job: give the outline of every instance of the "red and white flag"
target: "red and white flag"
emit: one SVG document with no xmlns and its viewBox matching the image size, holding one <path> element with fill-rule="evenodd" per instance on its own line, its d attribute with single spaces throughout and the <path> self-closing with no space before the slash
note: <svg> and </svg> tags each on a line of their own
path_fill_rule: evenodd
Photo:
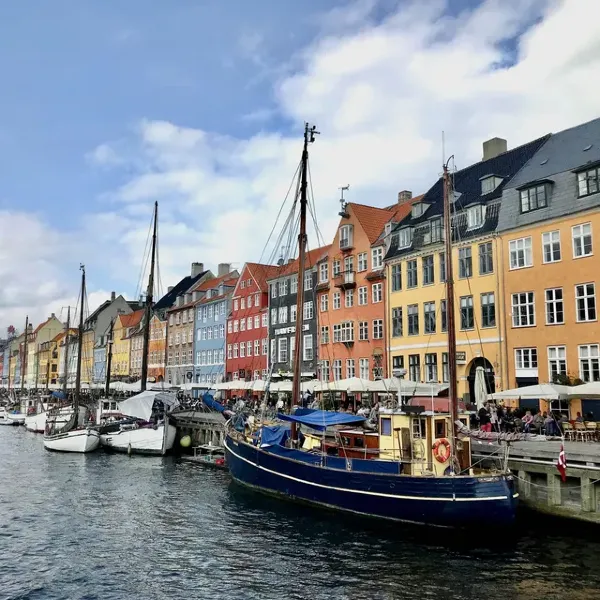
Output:
<svg viewBox="0 0 600 600">
<path fill-rule="evenodd" d="M 557 464 L 557 468 L 561 476 L 563 482 L 567 481 L 566 480 L 566 472 L 567 464 L 566 457 L 563 444 L 561 446 Z"/>
</svg>

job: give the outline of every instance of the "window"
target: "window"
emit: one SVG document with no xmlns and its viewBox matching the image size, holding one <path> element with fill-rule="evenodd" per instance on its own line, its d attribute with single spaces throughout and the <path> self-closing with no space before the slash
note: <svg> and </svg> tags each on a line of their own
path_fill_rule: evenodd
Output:
<svg viewBox="0 0 600 600">
<path fill-rule="evenodd" d="M 433 254 L 422 258 L 423 281 L 423 285 L 434 284 L 434 259 Z"/>
<path fill-rule="evenodd" d="M 368 322 L 366 321 L 363 321 L 359 322 L 359 341 L 368 341 L 369 337 L 368 336 Z"/>
<path fill-rule="evenodd" d="M 595 321 L 597 317 L 596 313 L 595 290 L 595 283 L 588 283 L 584 284 L 576 285 L 576 316 L 578 322 L 591 321 Z"/>
<path fill-rule="evenodd" d="M 240 309 L 243 310 L 246 308 L 245 303 L 245 299 L 243 296 L 240 300 Z"/>
<path fill-rule="evenodd" d="M 473 296 L 465 296 L 460 298 L 461 325 L 461 329 L 463 330 L 474 329 L 474 317 Z"/>
<path fill-rule="evenodd" d="M 328 262 L 324 262 L 319 265 L 319 281 L 322 282 L 327 282 L 329 278 L 329 271 L 328 273 L 329 266 Z"/>
<path fill-rule="evenodd" d="M 412 228 L 404 228 L 399 231 L 398 238 L 398 244 L 400 248 L 404 248 L 410 246 L 412 242 Z"/>
<path fill-rule="evenodd" d="M 333 377 L 334 381 L 339 381 L 342 377 L 342 363 L 341 359 L 337 359 L 333 361 Z"/>
<path fill-rule="evenodd" d="M 408 320 L 408 335 L 419 335 L 419 313 L 417 304 L 407 306 Z"/>
<path fill-rule="evenodd" d="M 542 233 L 543 253 L 543 262 L 548 263 L 557 262 L 561 260 L 560 231 L 554 231 L 550 232 Z"/>
<path fill-rule="evenodd" d="M 297 321 L 297 306 L 298 305 L 294 304 L 290 306 L 290 322 L 292 323 L 296 323 Z"/>
<path fill-rule="evenodd" d="M 493 251 L 492 242 L 487 242 L 479 245 L 479 274 L 482 275 L 493 273 Z"/>
<path fill-rule="evenodd" d="M 320 342 L 321 344 L 325 344 L 329 343 L 329 327 L 327 326 L 321 326 L 320 332 Z"/>
<path fill-rule="evenodd" d="M 170 314 L 169 317 L 169 326 L 173 326 L 174 323 L 173 318 L 174 320 L 173 314 Z"/>
<path fill-rule="evenodd" d="M 517 370 L 524 369 L 537 369 L 538 365 L 537 352 L 537 348 L 516 348 L 515 351 L 515 366 Z"/>
<path fill-rule="evenodd" d="M 482 195 L 487 194 L 495 190 L 498 185 L 502 182 L 501 178 L 493 176 L 489 176 L 482 179 L 481 182 L 482 191 Z"/>
<path fill-rule="evenodd" d="M 330 375 L 330 364 L 329 360 L 321 360 L 319 366 L 319 377 L 321 381 L 329 381 Z"/>
<path fill-rule="evenodd" d="M 260 340 L 254 340 L 254 355 L 259 357 L 261 348 L 260 347 Z"/>
<path fill-rule="evenodd" d="M 238 299 L 235 299 L 234 302 L 234 311 L 237 311 L 239 307 L 239 303 Z M 206 314 L 204 312 L 203 318 L 206 318 Z"/>
<path fill-rule="evenodd" d="M 555 346 L 553 347 L 548 347 L 548 361 L 550 380 L 553 381 L 560 375 L 566 376 L 567 372 L 566 357 L 566 346 Z"/>
<path fill-rule="evenodd" d="M 441 300 L 440 304 L 441 322 L 441 331 L 443 332 L 447 332 L 447 305 L 446 300 Z"/>
<path fill-rule="evenodd" d="M 578 173 L 578 185 L 579 197 L 590 195 L 598 192 L 598 168 L 594 168 Z"/>
<path fill-rule="evenodd" d="M 376 283 L 372 285 L 372 301 L 373 303 L 377 303 L 382 302 L 382 283 Z"/>
<path fill-rule="evenodd" d="M 335 324 L 333 327 L 333 343 L 346 342 L 354 342 L 354 323 L 350 321 L 347 321 L 340 324 Z"/>
<path fill-rule="evenodd" d="M 402 307 L 396 307 L 392 309 L 392 337 L 399 337 L 403 335 Z"/>
<path fill-rule="evenodd" d="M 516 269 L 520 268 L 531 267 L 533 263 L 532 256 L 532 238 L 530 237 L 509 241 L 510 264 L 510 269 Z"/>
<path fill-rule="evenodd" d="M 401 264 L 394 264 L 391 268 L 391 287 L 393 292 L 401 290 Z"/>
<path fill-rule="evenodd" d="M 276 362 L 282 363 L 286 363 L 288 359 L 288 339 L 285 337 L 281 337 L 277 340 L 278 342 L 278 361 Z"/>
<path fill-rule="evenodd" d="M 182 324 L 187 323 L 187 311 L 183 311 L 181 317 L 181 322 Z"/>
<path fill-rule="evenodd" d="M 448 353 L 446 353 L 448 352 L 442 353 L 442 381 L 445 383 L 449 382 L 449 362 Z"/>
<path fill-rule="evenodd" d="M 246 320 L 243 318 L 242 318 L 239 323 L 240 331 L 245 331 L 246 327 Z"/>
<path fill-rule="evenodd" d="M 354 359 L 346 359 L 346 378 L 354 378 L 355 376 L 355 363 Z"/>
<path fill-rule="evenodd" d="M 333 310 L 337 310 L 341 308 L 341 292 L 334 292 L 333 295 Z"/>
<path fill-rule="evenodd" d="M 358 305 L 367 305 L 368 301 L 368 290 L 366 286 L 363 286 L 358 288 Z"/>
<path fill-rule="evenodd" d="M 339 259 L 337 259 L 333 261 L 332 268 L 332 273 L 333 277 L 339 276 L 341 272 L 341 263 Z"/>
<path fill-rule="evenodd" d="M 547 185 L 539 185 L 520 191 L 520 201 L 521 213 L 526 213 L 547 206 Z"/>
<path fill-rule="evenodd" d="M 247 328 L 248 330 L 252 330 L 253 326 L 253 319 L 252 317 L 248 317 L 247 320 Z"/>
<path fill-rule="evenodd" d="M 291 278 L 290 283 L 290 293 L 295 294 L 297 294 L 298 288 L 298 280 L 297 276 L 295 276 Z"/>
<path fill-rule="evenodd" d="M 418 382 L 421 380 L 420 371 L 420 355 L 409 355 L 409 380 L 414 382 Z"/>
<path fill-rule="evenodd" d="M 534 292 L 523 292 L 512 295 L 512 315 L 513 327 L 522 327 L 535 325 Z"/>
<path fill-rule="evenodd" d="M 425 378 L 426 382 L 438 382 L 437 367 L 437 353 L 426 353 L 425 356 Z"/>
<path fill-rule="evenodd" d="M 241 342 L 239 345 L 239 354 L 240 358 L 244 358 L 245 356 L 245 352 L 246 346 L 244 342 Z"/>
<path fill-rule="evenodd" d="M 277 323 L 277 310 L 276 308 L 272 308 L 271 311 L 271 325 L 276 325 Z"/>
<path fill-rule="evenodd" d="M 233 323 L 232 321 L 228 321 L 227 326 L 228 333 L 231 334 L 232 332 L 233 327 Z"/>
<path fill-rule="evenodd" d="M 279 308 L 279 312 L 278 319 L 280 324 L 286 323 L 287 321 L 288 306 L 284 306 Z"/>
<path fill-rule="evenodd" d="M 372 268 L 373 270 L 377 269 L 381 269 L 383 266 L 383 260 L 384 250 L 381 246 L 372 249 Z"/>
<path fill-rule="evenodd" d="M 259 307 L 260 305 L 260 293 L 255 293 L 254 302 L 255 307 Z M 224 314 L 225 308 L 225 303 L 222 303 L 221 312 L 223 314 Z"/>
<path fill-rule="evenodd" d="M 340 249 L 344 249 L 351 248 L 353 243 L 353 225 L 345 225 L 339 228 L 339 245 Z"/>
<path fill-rule="evenodd" d="M 434 243 L 439 242 L 443 240 L 443 230 L 442 219 L 434 219 L 431 223 L 431 242 Z"/>
<path fill-rule="evenodd" d="M 483 225 L 485 217 L 485 206 L 481 205 L 475 205 L 477 206 L 472 206 L 467 209 L 467 219 L 468 229 L 478 229 Z"/>
<path fill-rule="evenodd" d="M 285 279 L 279 282 L 279 296 L 283 296 L 287 295 L 288 291 L 288 279 Z"/>
<path fill-rule="evenodd" d="M 357 271 L 359 272 L 366 271 L 368 268 L 368 261 L 367 254 L 366 252 L 362 252 L 357 255 Z"/>
<path fill-rule="evenodd" d="M 417 268 L 417 263 L 416 259 L 407 261 L 407 288 L 413 288 L 418 285 Z"/>
<path fill-rule="evenodd" d="M 268 313 L 266 312 L 262 314 L 261 323 L 262 327 L 267 327 L 268 325 Z"/>
<path fill-rule="evenodd" d="M 367 358 L 360 358 L 359 361 L 359 377 L 362 379 L 369 379 L 369 359 Z"/>
<path fill-rule="evenodd" d="M 590 222 L 585 224 L 579 225 L 572 227 L 573 249 L 573 254 L 575 258 L 583 257 L 592 255 L 592 230 Z"/>
<path fill-rule="evenodd" d="M 311 361 L 314 359 L 313 338 L 312 334 L 308 334 L 303 336 L 303 361 Z"/>
<path fill-rule="evenodd" d="M 254 318 L 254 328 L 257 329 L 260 327 L 260 317 L 259 315 L 255 315 Z"/>
<path fill-rule="evenodd" d="M 211 327 L 209 327 L 206 329 L 207 335 L 207 339 L 210 340 L 213 338 L 213 332 Z"/>
<path fill-rule="evenodd" d="M 307 302 L 305 302 L 303 308 L 303 320 L 309 320 L 314 318 L 314 315 L 313 302 L 311 301 Z"/>
<path fill-rule="evenodd" d="M 482 293 L 481 296 L 481 308 L 482 314 L 481 327 L 496 327 L 495 302 L 495 297 L 494 293 Z"/>
<path fill-rule="evenodd" d="M 238 358 L 238 345 L 236 342 L 233 346 L 233 358 Z"/>
<path fill-rule="evenodd" d="M 328 311 L 328 302 L 329 298 L 328 294 L 324 294 L 320 296 L 320 312 L 324 312 Z"/>
<path fill-rule="evenodd" d="M 349 290 L 345 290 L 345 308 L 349 308 L 353 307 L 354 303 L 354 297 L 353 295 L 354 293 L 352 289 L 347 289 Z"/>
<path fill-rule="evenodd" d="M 373 339 L 382 339 L 383 337 L 383 320 L 381 319 L 375 319 L 377 320 L 373 320 Z"/>
<path fill-rule="evenodd" d="M 436 329 L 436 313 L 435 302 L 424 302 L 424 333 L 435 333 Z"/>
<path fill-rule="evenodd" d="M 459 278 L 465 278 L 472 277 L 472 258 L 471 247 L 465 247 L 463 248 L 459 248 Z"/>
<path fill-rule="evenodd" d="M 446 256 L 443 252 L 439 254 L 440 279 L 440 282 L 444 283 L 446 280 Z"/>
<path fill-rule="evenodd" d="M 563 324 L 564 322 L 564 313 L 563 292 L 562 288 L 554 288 L 545 290 L 546 318 L 546 325 Z"/>
<path fill-rule="evenodd" d="M 266 356 L 268 352 L 268 340 L 267 338 L 263 338 L 261 342 L 261 345 L 262 355 Z"/>
<path fill-rule="evenodd" d="M 312 272 L 306 272 L 304 276 L 304 291 L 311 290 L 312 288 L 313 281 Z"/>
<path fill-rule="evenodd" d="M 590 344 L 588 345 L 582 345 L 578 347 L 579 357 L 579 374 L 581 379 L 586 382 L 595 382 L 600 381 L 600 353 L 598 344 Z"/>
<path fill-rule="evenodd" d="M 277 343 L 277 339 L 273 338 L 271 341 L 270 358 L 271 362 L 277 362 L 276 359 Z"/>
</svg>

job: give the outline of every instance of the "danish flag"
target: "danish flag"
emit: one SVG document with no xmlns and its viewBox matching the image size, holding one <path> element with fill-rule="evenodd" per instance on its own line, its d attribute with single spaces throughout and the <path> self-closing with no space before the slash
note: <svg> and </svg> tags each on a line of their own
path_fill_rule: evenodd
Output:
<svg viewBox="0 0 600 600">
<path fill-rule="evenodd" d="M 567 481 L 566 480 L 566 472 L 567 464 L 566 457 L 563 444 L 561 444 L 557 465 L 557 468 L 561 476 L 563 482 Z"/>
</svg>

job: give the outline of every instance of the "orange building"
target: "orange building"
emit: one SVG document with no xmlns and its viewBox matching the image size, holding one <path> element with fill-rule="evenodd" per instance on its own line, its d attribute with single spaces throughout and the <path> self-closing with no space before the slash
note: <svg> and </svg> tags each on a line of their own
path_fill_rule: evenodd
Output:
<svg viewBox="0 0 600 600">
<path fill-rule="evenodd" d="M 372 207 L 354 203 L 345 203 L 340 213 L 341 219 L 329 253 L 318 263 L 317 280 L 317 305 L 319 340 L 319 378 L 324 381 L 355 377 L 370 379 L 387 376 L 385 320 L 384 258 L 392 226 L 407 214 L 413 201 L 411 192 L 405 191 L 398 194 L 398 203 L 386 208 Z"/>
<path fill-rule="evenodd" d="M 150 338 L 148 352 L 149 352 L 148 361 L 148 377 L 151 381 L 160 382 L 164 381 L 165 376 L 166 358 L 167 324 L 166 316 L 162 321 L 158 314 L 154 314 L 150 323 Z"/>
</svg>

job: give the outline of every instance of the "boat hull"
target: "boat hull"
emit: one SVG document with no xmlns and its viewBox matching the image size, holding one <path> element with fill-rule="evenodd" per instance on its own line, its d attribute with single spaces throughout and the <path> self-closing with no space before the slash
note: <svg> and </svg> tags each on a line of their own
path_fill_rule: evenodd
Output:
<svg viewBox="0 0 600 600">
<path fill-rule="evenodd" d="M 25 426 L 28 431 L 39 433 L 44 433 L 46 429 L 47 420 L 49 412 L 45 411 L 34 415 L 27 416 L 25 419 Z M 62 422 L 65 426 L 70 419 L 72 412 L 72 408 L 69 407 L 60 409 L 59 415 L 53 415 L 53 422 L 56 426 L 60 426 Z"/>
<path fill-rule="evenodd" d="M 477 477 L 471 476 L 423 477 L 367 471 L 376 469 L 375 461 L 336 459 L 344 464 L 341 469 L 320 465 L 321 457 L 300 451 L 282 448 L 260 449 L 228 435 L 225 440 L 226 462 L 235 481 L 264 493 L 273 494 L 292 500 L 350 513 L 381 519 L 444 527 L 470 528 L 512 525 L 515 518 L 517 499 L 512 476 Z M 392 467 L 398 463 L 386 462 L 385 467 Z"/>
<path fill-rule="evenodd" d="M 4 417 L 0 417 L 0 426 L 18 426 L 20 422 Z"/>
<path fill-rule="evenodd" d="M 6 418 L 11 421 L 15 424 L 18 425 L 24 425 L 26 416 L 24 414 L 20 413 L 6 413 Z"/>
<path fill-rule="evenodd" d="M 79 453 L 87 453 L 95 451 L 100 446 L 100 437 L 98 431 L 91 429 L 77 429 L 44 437 L 43 443 L 45 448 L 49 451 Z"/>
<path fill-rule="evenodd" d="M 162 455 L 166 454 L 172 450 L 175 440 L 177 431 L 175 426 L 168 424 L 166 433 L 163 425 L 159 425 L 156 429 L 149 427 L 145 427 L 134 429 L 126 429 L 119 431 L 103 434 L 100 437 L 101 444 L 105 449 L 120 452 L 124 452 L 134 454 L 157 455 Z"/>
</svg>

